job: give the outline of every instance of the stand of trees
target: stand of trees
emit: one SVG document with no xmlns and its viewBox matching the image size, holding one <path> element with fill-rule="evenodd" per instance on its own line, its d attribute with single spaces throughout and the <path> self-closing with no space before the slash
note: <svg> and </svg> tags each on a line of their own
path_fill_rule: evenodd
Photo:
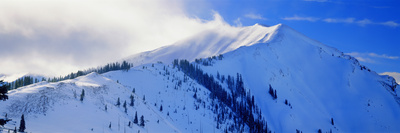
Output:
<svg viewBox="0 0 400 133">
<path fill-rule="evenodd" d="M 211 92 L 210 97 L 212 99 L 217 99 L 222 102 L 219 104 L 213 105 L 215 114 L 217 112 L 217 128 L 219 128 L 219 125 L 229 117 L 225 113 L 224 107 L 228 107 L 234 112 L 235 116 L 229 115 L 230 117 L 234 117 L 233 119 L 235 124 L 234 126 L 239 130 L 237 131 L 243 130 L 244 123 L 250 127 L 250 132 L 271 132 L 268 128 L 266 120 L 261 116 L 261 111 L 258 107 L 254 102 L 254 96 L 250 96 L 250 92 L 246 92 L 243 83 L 242 76 L 239 74 L 236 75 L 236 79 L 232 76 L 228 75 L 226 81 L 228 87 L 229 93 L 214 79 L 213 75 L 209 75 L 202 70 L 198 65 L 193 64 L 186 60 L 181 60 L 175 59 L 173 62 L 173 68 L 177 67 L 181 71 L 185 73 L 187 77 L 188 76 L 195 80 L 206 88 Z M 228 130 L 233 132 L 233 126 Z"/>
</svg>

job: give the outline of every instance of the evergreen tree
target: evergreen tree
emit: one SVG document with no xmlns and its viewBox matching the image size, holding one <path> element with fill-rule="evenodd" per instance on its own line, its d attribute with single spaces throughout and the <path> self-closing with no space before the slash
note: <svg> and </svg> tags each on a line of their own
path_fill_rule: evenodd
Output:
<svg viewBox="0 0 400 133">
<path fill-rule="evenodd" d="M 120 98 L 118 96 L 117 104 L 115 105 L 119 107 L 121 103 L 120 102 Z"/>
<path fill-rule="evenodd" d="M 331 124 L 334 125 L 334 122 L 332 117 L 331 120 Z"/>
<path fill-rule="evenodd" d="M 123 106 L 125 110 L 125 113 L 127 113 L 127 105 L 125 100 Z"/>
<path fill-rule="evenodd" d="M 8 99 L 8 96 L 6 95 L 8 91 L 7 87 L 8 89 L 7 85 L 4 84 L 3 80 L 0 80 L 0 86 L 1 84 L 0 89 L 0 100 L 3 100 L 4 101 Z"/>
<path fill-rule="evenodd" d="M 111 130 L 111 123 L 110 121 L 109 127 Z"/>
<path fill-rule="evenodd" d="M 138 124 L 138 121 L 137 112 L 136 110 L 134 119 L 133 123 Z"/>
<path fill-rule="evenodd" d="M 24 115 L 22 114 L 20 123 L 19 132 L 24 132 L 26 128 L 25 125 Z"/>
<path fill-rule="evenodd" d="M 163 109 L 162 104 L 160 107 L 160 110 L 162 113 Z"/>
<path fill-rule="evenodd" d="M 130 106 L 134 106 L 134 96 L 132 94 L 130 97 Z"/>
<path fill-rule="evenodd" d="M 145 126 L 144 122 L 145 123 L 143 114 L 140 119 L 140 126 L 144 127 Z"/>
<path fill-rule="evenodd" d="M 196 90 L 193 96 L 193 98 L 197 99 L 197 92 Z"/>
<path fill-rule="evenodd" d="M 274 100 L 275 97 L 273 87 L 272 89 L 271 85 L 269 85 L 269 93 L 273 98 Z"/>
<path fill-rule="evenodd" d="M 83 101 L 85 94 L 85 92 L 83 88 L 80 96 L 80 101 Z"/>
</svg>

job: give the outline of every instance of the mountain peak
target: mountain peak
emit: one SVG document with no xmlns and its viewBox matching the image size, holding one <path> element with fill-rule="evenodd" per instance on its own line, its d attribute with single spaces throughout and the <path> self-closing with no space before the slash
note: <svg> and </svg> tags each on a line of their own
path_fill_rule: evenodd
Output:
<svg viewBox="0 0 400 133">
<path fill-rule="evenodd" d="M 218 28 L 205 31 L 196 35 L 170 45 L 159 48 L 154 50 L 141 53 L 125 58 L 127 61 L 136 65 L 158 62 L 159 61 L 168 63 L 178 58 L 181 59 L 186 59 L 190 61 L 200 58 L 205 58 L 227 53 L 235 50 L 241 47 L 247 47 L 256 44 L 267 44 L 276 42 L 278 43 L 283 40 L 293 40 L 306 42 L 302 44 L 313 45 L 326 49 L 329 49 L 324 51 L 338 51 L 305 36 L 286 25 L 282 24 L 278 24 L 273 26 L 269 26 L 258 23 L 252 26 L 242 27 Z M 289 47 L 302 47 L 299 45 L 295 45 L 297 43 L 289 43 L 294 45 Z"/>
</svg>

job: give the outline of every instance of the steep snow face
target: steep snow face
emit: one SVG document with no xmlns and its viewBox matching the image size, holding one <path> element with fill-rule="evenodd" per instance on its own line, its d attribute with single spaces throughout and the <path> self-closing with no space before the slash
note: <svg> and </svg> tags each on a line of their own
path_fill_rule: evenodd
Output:
<svg viewBox="0 0 400 133">
<path fill-rule="evenodd" d="M 219 27 L 219 28 L 203 32 L 199 34 L 187 39 L 168 46 L 163 47 L 155 50 L 137 54 L 125 59 L 135 65 L 150 63 L 161 61 L 170 64 L 173 60 L 178 58 L 182 59 L 186 59 L 193 62 L 197 58 L 204 58 L 214 56 L 228 52 L 236 49 L 243 46 L 250 46 L 257 43 L 263 42 L 267 42 L 271 40 L 275 34 L 277 29 L 282 26 L 282 23 L 274 26 L 268 27 L 261 26 L 263 25 L 255 24 L 257 25 L 246 27 L 237 28 L 231 27 Z"/>
<path fill-rule="evenodd" d="M 334 132 L 399 132 L 400 114 L 400 108 L 397 85 L 392 78 L 379 76 L 378 74 L 359 64 L 357 60 L 349 56 L 344 55 L 339 51 L 308 38 L 301 34 L 286 26 L 281 26 L 277 31 L 272 41 L 261 42 L 247 47 L 242 47 L 225 54 L 223 60 L 213 60 L 210 66 L 201 66 L 205 71 L 217 77 L 217 73 L 226 77 L 229 75 L 236 77 L 237 72 L 242 75 L 245 87 L 255 98 L 257 105 L 261 108 L 263 116 L 267 119 L 268 125 L 273 131 L 280 132 L 292 132 L 297 129 L 301 131 L 310 132 L 316 132 L 319 128 L 324 132 L 328 132 L 331 130 Z M 278 99 L 274 100 L 268 93 L 269 85 L 276 90 Z M 286 99 L 292 105 L 290 107 L 284 104 Z M 331 117 L 334 121 L 334 125 L 331 124 Z"/>
</svg>

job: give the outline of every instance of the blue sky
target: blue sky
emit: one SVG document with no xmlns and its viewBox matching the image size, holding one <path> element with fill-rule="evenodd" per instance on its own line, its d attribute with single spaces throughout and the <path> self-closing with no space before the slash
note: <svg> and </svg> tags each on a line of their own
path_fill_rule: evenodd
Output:
<svg viewBox="0 0 400 133">
<path fill-rule="evenodd" d="M 218 12 L 226 21 L 232 25 L 237 25 L 248 26 L 257 23 L 272 25 L 282 23 L 287 25 L 311 38 L 319 41 L 325 44 L 336 48 L 345 53 L 347 53 L 358 58 L 361 63 L 378 72 L 400 72 L 400 1 L 370 0 L 363 1 L 359 0 L 353 1 L 348 0 L 344 1 L 318 0 L 298 0 L 294 1 L 288 0 L 220 0 L 216 1 L 212 0 L 207 1 L 193 0 L 186 3 L 188 14 L 194 16 L 207 19 L 211 19 L 210 11 Z"/>
<path fill-rule="evenodd" d="M 80 70 L 98 66 L 121 59 L 140 52 L 151 50 L 167 45 L 194 35 L 208 29 L 212 29 L 228 23 L 232 27 L 253 25 L 257 23 L 268 25 L 285 24 L 313 39 L 317 40 L 327 45 L 334 47 L 359 59 L 361 63 L 378 72 L 400 72 L 400 45 L 397 44 L 400 40 L 400 2 L 380 0 L 353 1 L 309 0 L 177 0 L 61 0 L 54 1 L 42 0 L 35 1 L 29 0 L 1 0 L 0 5 L 0 74 L 22 74 L 26 73 L 43 74 L 47 76 L 55 76 L 64 75 Z"/>
</svg>

